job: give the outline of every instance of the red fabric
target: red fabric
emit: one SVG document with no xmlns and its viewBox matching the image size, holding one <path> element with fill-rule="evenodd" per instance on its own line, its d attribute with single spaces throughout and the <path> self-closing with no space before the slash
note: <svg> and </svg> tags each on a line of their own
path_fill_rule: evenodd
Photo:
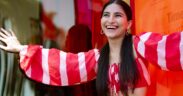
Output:
<svg viewBox="0 0 183 96">
<path fill-rule="evenodd" d="M 132 12 L 132 20 L 131 33 L 134 34 L 136 33 L 136 29 L 135 22 L 136 22 L 135 15 L 134 16 L 135 12 L 135 2 L 134 1 L 136 0 L 130 0 L 130 5 Z"/>
<path fill-rule="evenodd" d="M 78 61 L 78 57 L 79 56 L 75 55 L 68 53 L 67 57 L 65 57 L 70 59 L 66 59 L 67 64 L 67 68 L 68 82 L 69 84 L 73 84 L 82 81 L 80 79 L 79 66 Z M 75 63 L 74 67 L 73 65 L 72 67 L 73 63 Z M 73 70 L 74 68 L 74 72 Z"/>
<path fill-rule="evenodd" d="M 61 80 L 60 76 L 61 78 L 60 74 L 61 75 L 59 71 L 58 73 L 59 69 L 60 66 L 58 65 L 60 64 L 59 51 L 57 50 L 51 49 L 48 54 L 49 55 L 47 56 L 51 58 L 48 58 L 48 63 L 50 78 L 50 84 L 52 85 L 56 85 L 54 84 L 60 83 L 60 86 L 61 84 L 60 80 L 61 82 Z M 54 77 L 57 76 L 56 78 Z"/>
<path fill-rule="evenodd" d="M 180 37 L 182 33 L 183 32 L 179 33 L 178 32 L 167 35 L 163 37 L 160 34 L 152 33 L 147 40 L 142 40 L 140 39 L 145 39 L 141 37 L 141 36 L 135 39 L 134 41 L 136 48 L 143 46 L 138 46 L 139 43 L 136 43 L 141 41 L 142 44 L 142 41 L 145 45 L 145 52 L 139 52 L 142 54 L 146 54 L 141 56 L 145 56 L 148 61 L 151 61 L 152 64 L 149 64 L 149 67 L 148 67 L 152 83 L 148 89 L 148 91 L 147 96 L 180 96 L 177 94 L 182 94 L 182 92 L 177 90 L 181 90 L 182 89 L 182 85 L 183 79 L 181 76 L 182 76 L 183 72 L 178 72 L 176 71 L 181 71 L 182 69 L 180 61 L 183 60 L 181 56 L 180 58 L 180 55 L 182 51 L 180 48 L 181 45 L 182 47 L 182 42 L 179 41 L 182 40 L 182 36 L 180 40 Z M 166 66 L 165 64 L 165 66 L 160 65 L 163 63 L 158 64 L 158 57 L 157 54 L 160 54 L 160 52 L 162 56 L 165 51 L 165 57 L 160 59 L 159 57 L 159 60 L 165 61 Z M 155 65 L 161 67 L 162 69 L 166 69 L 175 71 L 177 72 L 169 72 L 163 71 L 152 65 Z M 157 48 L 158 44 L 165 44 L 165 49 L 162 49 Z M 166 49 L 167 47 L 172 48 L 170 49 Z M 166 36 L 166 39 L 162 40 L 162 38 L 165 38 Z M 146 35 L 144 34 L 143 34 L 141 35 Z M 156 50 L 159 49 L 159 51 Z M 140 49 L 142 49 L 141 47 Z M 175 95 L 172 95 L 173 94 Z"/>
<path fill-rule="evenodd" d="M 139 55 L 135 60 L 136 60 L 137 67 L 139 72 L 139 79 L 136 85 L 135 84 L 135 88 L 145 87 L 149 86 L 151 81 L 149 77 L 149 73 L 147 71 L 145 64 L 145 62 L 142 58 L 141 59 Z M 141 68 L 144 67 L 141 65 L 144 65 L 145 67 L 145 69 Z M 139 59 L 143 61 L 141 62 L 139 62 Z"/>
<path fill-rule="evenodd" d="M 92 12 L 90 11 L 92 10 L 88 11 L 87 8 L 82 8 L 84 6 L 79 6 L 80 5 L 84 3 L 88 2 L 90 1 L 79 2 L 77 1 L 81 1 L 80 0 L 76 0 L 79 4 L 79 5 L 77 6 L 81 7 L 78 9 L 80 10 L 76 9 L 80 12 L 77 12 L 78 14 L 79 15 L 81 14 L 83 16 L 75 16 L 77 17 L 75 18 L 79 17 L 81 18 L 77 19 L 77 24 L 71 27 L 68 32 L 66 40 L 66 48 L 65 50 L 69 52 L 76 53 L 84 51 L 89 51 L 87 50 L 92 49 L 91 30 L 90 31 L 89 26 L 91 27 L 92 26 L 87 24 L 87 19 L 91 20 L 91 18 L 87 18 L 88 15 L 92 15 L 90 14 L 84 14 L 86 12 Z M 98 95 L 96 93 L 95 82 L 94 80 L 91 82 L 89 82 L 77 85 L 71 86 L 66 87 L 66 95 L 71 96 L 94 96 Z M 82 76 L 81 79 L 83 82 L 86 82 L 86 80 L 92 80 L 96 75 L 95 69 L 91 67 L 93 66 L 93 65 L 89 63 L 86 63 L 86 66 L 82 66 L 82 67 L 86 67 L 86 71 L 81 72 L 88 76 L 80 75 Z M 92 57 L 88 57 L 90 58 L 85 58 L 85 61 L 88 62 L 90 61 Z M 82 53 L 83 54 L 87 57 L 93 55 L 91 55 L 87 53 Z M 95 61 L 90 62 L 94 64 L 98 63 L 97 62 L 96 59 Z M 78 53 L 78 57 L 81 57 L 81 54 L 79 55 Z M 86 7 L 87 4 L 84 4 L 85 7 Z M 91 74 L 86 74 L 89 73 Z M 89 9 L 91 9 L 90 7 Z M 84 13 L 82 13 L 83 11 Z M 80 62 L 82 62 L 81 60 Z M 68 67 L 70 67 L 69 65 Z M 74 73 L 73 75 L 75 75 Z"/>
<path fill-rule="evenodd" d="M 91 30 L 91 20 L 92 22 L 91 15 L 92 17 L 91 12 L 91 0 L 74 0 L 75 4 L 75 9 L 76 13 L 75 11 L 76 18 L 75 21 L 76 19 L 76 24 L 84 24 L 87 25 Z"/>
<path fill-rule="evenodd" d="M 94 49 L 87 52 L 81 55 L 77 55 L 82 53 L 75 54 L 71 53 L 65 53 L 62 51 L 56 49 L 52 49 L 46 50 L 48 49 L 43 49 L 39 46 L 29 46 L 28 49 L 26 48 L 28 51 L 24 50 L 23 49 L 21 53 L 20 51 L 21 60 L 20 65 L 22 69 L 26 74 L 28 77 L 36 81 L 46 84 L 50 85 L 59 86 L 74 85 L 78 83 L 83 83 L 87 81 L 93 80 L 96 76 L 96 68 L 97 64 L 96 61 L 98 60 L 99 54 L 98 50 Z M 45 62 L 40 58 L 44 58 L 45 61 L 49 61 L 48 58 L 53 58 L 54 66 L 47 64 L 49 62 Z M 85 78 L 81 78 L 80 75 L 84 72 L 88 72 L 86 73 L 86 81 Z M 55 58 L 52 57 L 57 56 L 59 57 L 55 57 L 60 59 L 60 62 L 55 61 Z M 60 66 L 61 63 L 62 65 L 64 61 L 66 65 L 66 70 L 63 66 Z M 48 69 L 53 70 L 51 69 L 55 69 L 56 70 L 52 71 L 47 70 L 47 68 L 41 66 L 48 66 Z M 58 80 L 65 80 L 66 83 L 68 80 L 68 84 Z M 81 59 L 78 59 L 78 56 L 80 56 Z M 68 77 L 61 77 L 63 76 L 67 75 L 66 76 Z M 79 62 L 80 60 L 85 62 Z M 48 53 L 52 53 L 50 54 L 48 56 Z M 60 69 L 61 67 L 65 69 Z M 62 72 L 65 70 L 67 72 Z M 51 80 L 52 82 L 52 83 L 50 82 Z M 57 67 L 59 68 L 54 68 Z M 44 75 L 44 79 L 43 77 Z"/>
<path fill-rule="evenodd" d="M 112 90 L 116 93 L 114 94 L 118 94 L 120 90 L 119 75 L 119 65 L 117 64 L 111 64 L 109 68 L 109 74 L 108 72 L 109 80 L 109 87 L 111 91 L 112 92 Z M 139 59 L 140 59 L 139 57 L 135 59 L 136 61 L 137 67 L 139 71 L 139 79 L 136 85 L 135 84 L 135 88 L 143 87 L 147 87 L 148 85 L 149 79 L 151 78 L 148 78 L 148 80 L 145 79 L 145 75 L 149 77 L 149 75 L 148 73 L 146 74 L 147 69 L 144 70 L 142 67 L 143 64 L 140 64 Z M 112 94 L 114 93 L 112 93 L 110 93 Z"/>
<path fill-rule="evenodd" d="M 42 58 L 41 56 L 42 52 L 40 46 L 34 46 L 34 47 L 30 45 L 27 49 L 28 50 L 23 50 L 27 52 L 28 52 L 23 58 L 25 59 L 21 59 L 21 63 L 23 64 L 20 64 L 20 66 L 24 72 L 25 72 L 30 69 L 31 69 L 31 73 L 27 76 L 29 77 L 29 76 L 33 79 L 39 82 L 42 82 L 43 76 L 43 70 L 41 65 L 42 63 Z M 37 57 L 37 61 L 36 59 Z"/>
<path fill-rule="evenodd" d="M 119 92 L 120 90 L 119 76 L 118 72 L 119 74 L 119 65 L 117 64 L 111 64 L 109 68 L 109 88 L 110 88 L 115 91 L 115 93 Z"/>
<path fill-rule="evenodd" d="M 182 46 L 182 42 L 180 42 L 180 37 L 182 33 L 176 32 L 169 35 L 164 35 L 156 33 L 149 32 L 149 33 L 142 34 L 138 36 L 136 36 L 134 40 L 135 45 L 135 49 L 136 47 L 138 53 L 144 58 L 155 65 L 159 66 L 160 67 L 165 70 L 180 71 L 182 70 L 180 61 L 182 60 L 182 56 L 181 58 L 180 55 L 182 51 L 180 50 L 180 46 Z M 151 57 L 150 54 L 157 54 L 157 56 Z M 172 44 L 167 42 L 171 42 L 168 40 L 176 41 Z M 167 51 L 166 47 L 167 49 L 170 45 L 172 49 L 170 52 L 169 48 Z M 173 60 L 177 63 L 173 63 L 172 61 Z M 155 46 L 159 45 L 158 46 L 160 47 L 153 47 Z M 161 38 L 161 40 L 158 39 Z M 158 58 L 158 59 L 155 58 L 159 57 Z M 151 37 L 154 36 L 153 38 Z M 170 66 L 172 67 L 167 67 Z M 182 36 L 181 38 L 183 38 Z M 152 42 L 149 42 L 150 41 Z"/>
<path fill-rule="evenodd" d="M 181 36 L 180 33 L 176 33 L 178 34 L 171 34 L 167 37 L 166 48 L 166 54 L 167 68 L 171 70 L 182 70 L 181 66 L 180 57 L 180 51 L 181 51 L 179 46 L 181 37 L 179 36 Z M 174 56 L 174 58 L 169 58 L 172 57 L 173 54 Z M 171 65 L 177 65 L 175 67 Z M 177 39 L 172 39 L 172 38 L 176 38 Z"/>
<path fill-rule="evenodd" d="M 92 47 L 95 48 L 100 48 L 105 44 L 106 40 L 105 36 L 103 35 L 101 35 L 100 18 L 101 20 L 101 12 L 103 4 L 104 4 L 108 1 L 110 0 L 90 0 L 92 1 L 88 0 L 83 1 L 81 0 L 76 0 L 75 2 L 76 20 L 76 24 L 84 24 L 86 25 L 91 29 L 92 33 Z"/>
<path fill-rule="evenodd" d="M 40 61 L 42 61 L 41 56 L 42 52 L 40 47 L 38 46 L 33 47 L 29 46 L 28 50 L 30 53 L 29 52 L 28 56 L 32 55 L 34 56 L 29 59 L 30 61 L 29 60 L 29 65 L 31 65 L 31 70 L 32 68 L 31 75 L 32 79 L 37 79 L 38 81 L 42 81 L 43 77 L 43 73 L 42 66 L 41 67 L 42 62 Z M 37 57 L 37 61 L 36 59 Z"/>
<path fill-rule="evenodd" d="M 95 48 L 99 48 L 103 47 L 104 43 L 105 45 L 106 39 L 104 35 L 101 35 L 101 30 L 102 32 L 100 22 L 101 16 L 102 6 L 108 1 L 110 0 L 92 0 L 92 46 Z"/>
<path fill-rule="evenodd" d="M 87 78 L 88 80 L 92 80 L 94 76 L 95 77 L 96 76 L 96 68 L 92 68 L 93 65 L 89 63 L 86 63 L 86 69 L 87 69 L 87 73 L 91 73 L 86 75 L 88 75 Z M 89 54 L 89 53 L 85 53 L 85 56 L 89 57 L 85 59 L 86 62 L 89 62 L 93 57 L 92 57 L 93 55 Z M 97 60 L 93 60 L 90 62 L 94 64 L 97 64 Z M 92 69 L 91 68 L 92 68 Z"/>
<path fill-rule="evenodd" d="M 152 50 L 155 49 L 157 49 L 158 44 L 155 42 L 158 42 L 163 38 L 157 34 L 152 34 L 149 38 L 145 43 L 148 43 L 146 44 L 150 43 L 154 43 L 154 44 L 148 47 L 147 45 L 147 48 L 145 50 L 146 54 L 145 55 L 146 58 L 152 58 L 153 60 L 153 62 L 154 60 L 157 65 L 158 61 L 157 63 L 158 59 L 157 54 L 158 56 L 158 54 L 156 50 Z M 153 54 L 152 55 L 152 53 L 153 53 Z"/>
</svg>

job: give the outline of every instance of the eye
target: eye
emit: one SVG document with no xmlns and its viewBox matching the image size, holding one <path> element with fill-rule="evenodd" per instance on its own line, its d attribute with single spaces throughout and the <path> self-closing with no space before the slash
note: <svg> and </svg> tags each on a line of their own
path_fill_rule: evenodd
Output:
<svg viewBox="0 0 183 96">
<path fill-rule="evenodd" d="M 122 17 L 122 15 L 118 14 L 116 14 L 115 17 Z"/>
<path fill-rule="evenodd" d="M 118 12 L 117 13 L 116 12 L 114 16 L 117 17 L 123 17 L 123 14 L 122 14 Z"/>
<path fill-rule="evenodd" d="M 103 13 L 102 17 L 109 17 L 109 13 Z"/>
</svg>

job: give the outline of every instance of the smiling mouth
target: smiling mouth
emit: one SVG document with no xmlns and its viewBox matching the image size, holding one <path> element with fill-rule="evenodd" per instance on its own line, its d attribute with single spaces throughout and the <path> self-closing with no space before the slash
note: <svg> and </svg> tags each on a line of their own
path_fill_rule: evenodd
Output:
<svg viewBox="0 0 183 96">
<path fill-rule="evenodd" d="M 114 30 L 118 28 L 118 26 L 110 25 L 105 26 L 107 27 L 105 28 Z"/>
</svg>

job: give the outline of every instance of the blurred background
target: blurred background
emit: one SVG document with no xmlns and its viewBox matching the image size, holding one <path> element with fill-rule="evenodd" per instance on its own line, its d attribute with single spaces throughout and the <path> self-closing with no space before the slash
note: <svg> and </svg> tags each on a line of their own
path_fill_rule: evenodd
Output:
<svg viewBox="0 0 183 96">
<path fill-rule="evenodd" d="M 101 48 L 106 41 L 106 38 L 100 34 L 101 29 L 100 26 L 100 21 L 102 6 L 109 0 L 0 0 L 0 27 L 7 29 L 12 29 L 15 33 L 22 44 L 38 44 L 42 45 L 46 48 L 55 48 L 60 49 L 66 51 L 76 52 L 81 51 L 86 51 L 92 48 Z M 23 74 L 19 68 L 18 54 L 8 53 L 0 49 L 0 96 L 96 96 L 95 85 L 95 81 L 90 82 L 81 86 L 61 87 L 47 86 L 30 80 Z M 134 15 L 134 20 L 132 28 L 132 33 L 137 34 L 148 31 L 157 32 L 163 34 L 169 34 L 174 32 L 183 30 L 183 15 L 182 0 L 123 0 L 131 5 Z M 152 82 L 148 90 L 147 96 L 182 96 L 183 94 L 182 90 L 183 86 L 183 72 L 169 72 L 163 71 L 150 64 L 149 63 L 148 69 L 150 73 Z M 72 43 L 72 40 L 75 40 L 76 42 L 87 41 L 80 43 L 84 45 L 77 45 L 83 47 L 76 50 L 72 50 L 73 46 L 77 46 Z M 68 35 L 72 33 L 74 29 L 74 36 L 82 39 L 73 39 L 72 35 Z M 77 32 L 79 31 L 85 32 L 86 34 Z M 87 38 L 91 38 L 90 40 L 85 39 Z M 78 37 L 77 34 L 81 34 Z M 87 32 L 89 32 L 89 37 Z"/>
</svg>

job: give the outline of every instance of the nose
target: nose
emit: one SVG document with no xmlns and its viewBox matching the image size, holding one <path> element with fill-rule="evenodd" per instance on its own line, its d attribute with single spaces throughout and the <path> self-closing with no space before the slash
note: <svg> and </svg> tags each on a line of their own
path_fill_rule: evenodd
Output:
<svg viewBox="0 0 183 96">
<path fill-rule="evenodd" d="M 108 20 L 110 23 L 113 23 L 115 20 L 114 16 L 112 15 L 111 15 Z"/>
</svg>

